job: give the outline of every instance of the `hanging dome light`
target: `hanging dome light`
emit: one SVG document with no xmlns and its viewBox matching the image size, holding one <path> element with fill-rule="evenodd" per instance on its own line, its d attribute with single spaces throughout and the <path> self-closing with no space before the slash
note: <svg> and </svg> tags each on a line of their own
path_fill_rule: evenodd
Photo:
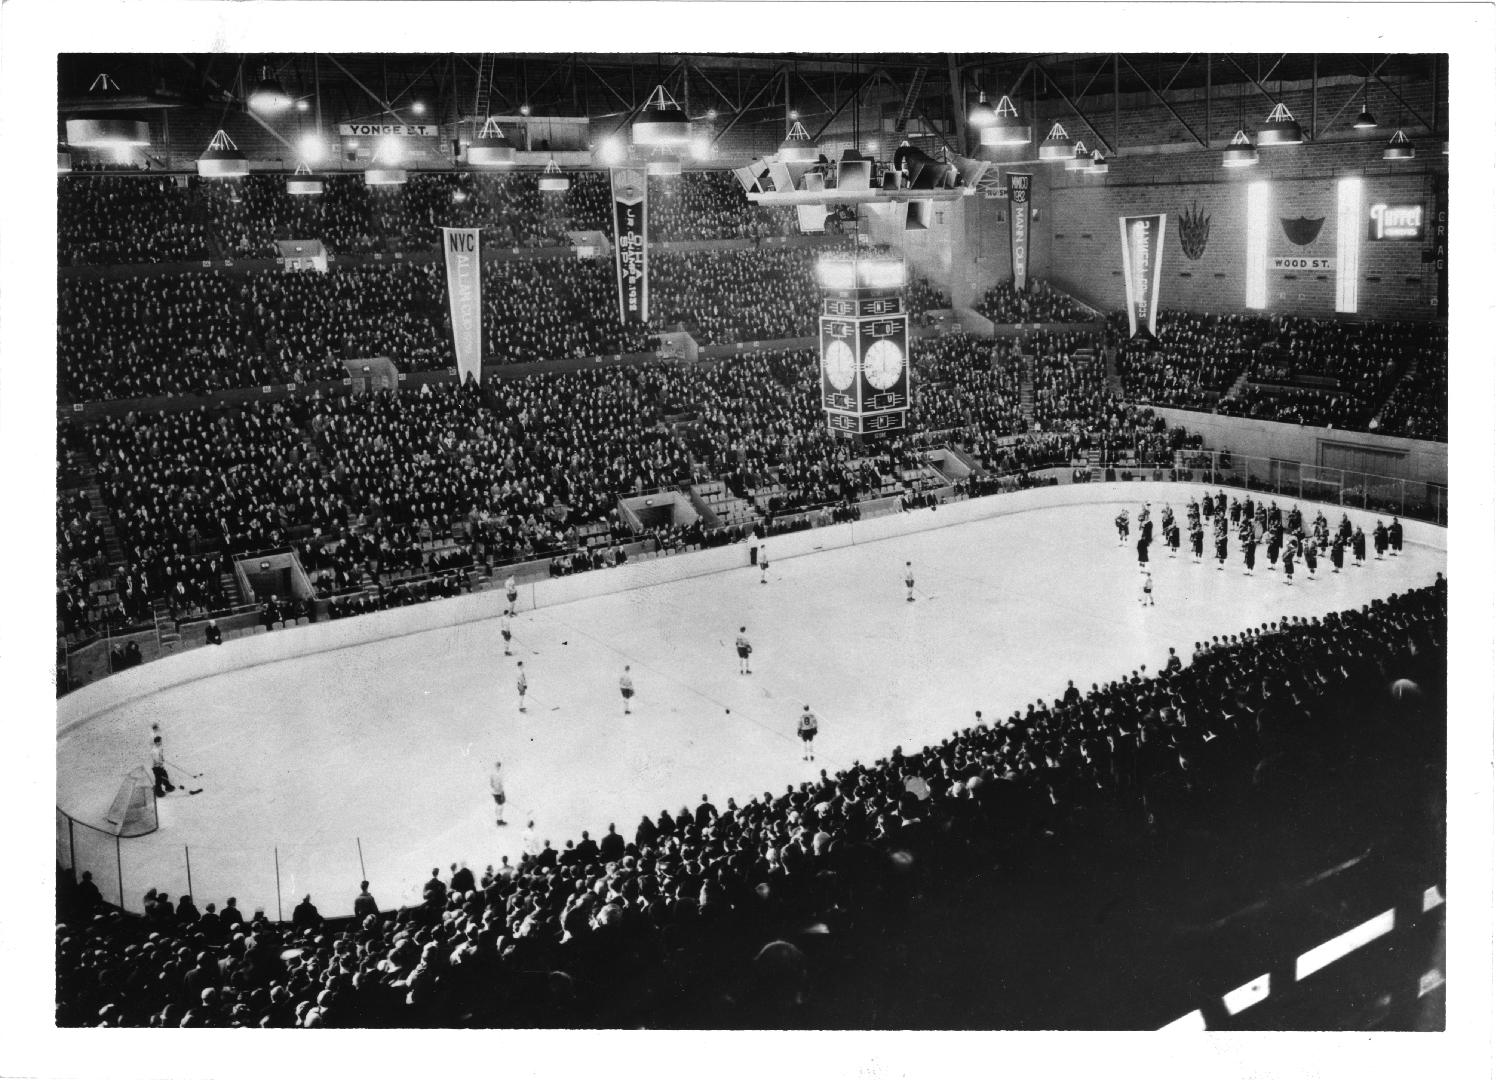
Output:
<svg viewBox="0 0 1496 1080">
<path fill-rule="evenodd" d="M 656 177 L 669 178 L 678 177 L 681 173 L 681 161 L 679 157 L 671 154 L 667 154 L 652 158 L 648 162 L 646 167 L 647 175 Z"/>
<path fill-rule="evenodd" d="M 1105 155 L 1098 149 L 1091 154 L 1091 164 L 1083 170 L 1090 175 L 1103 175 L 1109 173 L 1109 162 Z"/>
<path fill-rule="evenodd" d="M 70 146 L 89 149 L 116 149 L 125 147 L 150 145 L 149 128 L 147 122 L 107 117 L 86 119 L 70 119 L 66 121 L 66 139 Z"/>
<path fill-rule="evenodd" d="M 250 173 L 247 158 L 221 128 L 210 141 L 206 150 L 197 161 L 197 168 L 199 175 L 206 178 L 231 179 L 242 177 Z"/>
<path fill-rule="evenodd" d="M 995 111 L 995 118 L 992 124 L 982 129 L 981 142 L 982 146 L 1016 146 L 1028 144 L 1033 136 L 1029 126 L 1022 123 L 1018 110 L 1009 97 L 1005 95 L 1000 100 Z"/>
<path fill-rule="evenodd" d="M 1257 147 L 1292 146 L 1303 144 L 1303 133 L 1301 127 L 1284 104 L 1278 103 L 1268 116 L 1263 126 L 1257 133 Z"/>
<path fill-rule="evenodd" d="M 538 191 L 543 192 L 567 192 L 571 185 L 570 178 L 562 172 L 553 156 L 545 167 L 538 181 Z"/>
<path fill-rule="evenodd" d="M 262 67 L 261 78 L 249 95 L 248 104 L 253 111 L 261 113 L 272 114 L 283 112 L 294 104 L 294 100 L 277 80 L 270 76 L 267 68 Z"/>
<path fill-rule="evenodd" d="M 984 91 L 979 91 L 979 96 L 977 101 L 970 110 L 968 120 L 974 126 L 980 128 L 987 128 L 997 121 L 997 113 L 988 102 Z"/>
<path fill-rule="evenodd" d="M 367 186 L 393 186 L 402 185 L 407 182 L 407 172 L 401 166 L 403 146 L 397 136 L 389 135 L 380 139 L 376 145 L 370 165 L 365 171 L 365 182 Z"/>
<path fill-rule="evenodd" d="M 1087 171 L 1092 163 L 1091 153 L 1083 141 L 1078 140 L 1073 145 L 1073 150 L 1065 160 L 1065 170 L 1071 172 Z"/>
<path fill-rule="evenodd" d="M 1046 138 L 1039 145 L 1039 157 L 1041 161 L 1052 162 L 1066 161 L 1072 154 L 1073 144 L 1068 134 L 1061 123 L 1056 122 L 1050 130 Z"/>
<path fill-rule="evenodd" d="M 692 126 L 690 121 L 664 86 L 660 85 L 655 88 L 637 119 L 632 124 L 633 139 L 636 144 L 652 147 L 688 146 L 692 137 Z"/>
<path fill-rule="evenodd" d="M 1224 167 L 1240 167 L 1255 166 L 1258 162 L 1258 156 L 1257 151 L 1251 140 L 1242 129 L 1238 129 L 1223 153 L 1222 163 Z"/>
<path fill-rule="evenodd" d="M 1415 146 L 1400 127 L 1388 141 L 1383 151 L 1383 160 L 1394 161 L 1412 160 L 1415 155 Z"/>
<path fill-rule="evenodd" d="M 300 160 L 297 165 L 292 176 L 287 178 L 286 187 L 288 194 L 295 195 L 318 196 L 323 194 L 325 186 L 322 178 L 313 174 L 311 169 L 305 160 Z"/>
<path fill-rule="evenodd" d="M 476 138 L 468 145 L 466 161 L 471 166 L 494 168 L 512 166 L 515 161 L 515 149 L 505 137 L 496 119 L 490 115 L 485 120 Z"/>
<path fill-rule="evenodd" d="M 1363 95 L 1362 108 L 1351 125 L 1354 130 L 1368 130 L 1376 128 L 1377 124 L 1375 119 L 1369 110 L 1367 100 L 1369 93 L 1369 77 L 1363 82 Z"/>
<path fill-rule="evenodd" d="M 147 122 L 108 116 L 66 120 L 66 143 L 71 147 L 94 150 L 101 149 L 115 150 L 126 147 L 150 145 L 149 127 Z M 99 73 L 89 87 L 90 100 L 100 102 L 100 108 L 110 108 L 120 101 L 120 87 L 108 73 Z"/>
<path fill-rule="evenodd" d="M 779 145 L 777 156 L 781 162 L 812 163 L 819 159 L 819 148 L 813 143 L 807 130 L 800 121 L 796 120 L 790 128 L 784 142 Z"/>
</svg>

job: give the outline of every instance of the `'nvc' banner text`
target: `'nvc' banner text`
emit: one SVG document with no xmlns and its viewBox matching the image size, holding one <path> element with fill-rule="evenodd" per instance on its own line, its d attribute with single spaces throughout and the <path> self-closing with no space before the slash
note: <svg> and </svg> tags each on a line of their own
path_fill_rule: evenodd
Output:
<svg viewBox="0 0 1496 1080">
<path fill-rule="evenodd" d="M 444 227 L 442 231 L 454 348 L 460 382 L 465 383 L 470 373 L 474 380 L 481 382 L 482 347 L 480 233 L 479 228 L 452 228 Z"/>
</svg>

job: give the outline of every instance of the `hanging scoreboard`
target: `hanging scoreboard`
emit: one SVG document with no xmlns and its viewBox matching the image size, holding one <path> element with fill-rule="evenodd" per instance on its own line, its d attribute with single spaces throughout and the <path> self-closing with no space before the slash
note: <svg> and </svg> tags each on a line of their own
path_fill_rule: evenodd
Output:
<svg viewBox="0 0 1496 1080">
<path fill-rule="evenodd" d="M 827 281 L 820 325 L 820 350 L 823 407 L 831 430 L 858 435 L 905 430 L 911 397 L 908 351 L 908 319 L 902 303 L 902 263 L 898 264 L 898 286 L 861 280 L 862 274 L 834 283 Z"/>
</svg>

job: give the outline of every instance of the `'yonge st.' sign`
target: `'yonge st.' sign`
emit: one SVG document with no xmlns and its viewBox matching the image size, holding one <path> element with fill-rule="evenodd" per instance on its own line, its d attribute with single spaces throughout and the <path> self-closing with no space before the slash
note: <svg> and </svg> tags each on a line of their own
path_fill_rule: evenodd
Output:
<svg viewBox="0 0 1496 1080">
<path fill-rule="evenodd" d="M 1377 203 L 1370 207 L 1369 240 L 1396 239 L 1421 239 L 1424 232 L 1423 206 L 1419 205 L 1394 206 L 1383 203 Z"/>
<path fill-rule="evenodd" d="M 337 126 L 341 136 L 354 136 L 371 137 L 386 136 L 409 137 L 436 137 L 439 133 L 439 126 L 434 124 L 366 123 L 342 123 Z"/>
</svg>

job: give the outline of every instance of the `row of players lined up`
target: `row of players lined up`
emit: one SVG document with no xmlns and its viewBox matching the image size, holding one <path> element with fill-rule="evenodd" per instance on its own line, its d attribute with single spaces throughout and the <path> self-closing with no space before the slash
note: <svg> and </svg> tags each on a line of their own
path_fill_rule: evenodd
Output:
<svg viewBox="0 0 1496 1080">
<path fill-rule="evenodd" d="M 500 617 L 500 631 L 504 646 L 504 657 L 513 657 L 513 619 L 518 612 L 518 585 L 511 574 L 504 583 L 506 606 Z M 819 730 L 819 719 L 808 704 L 803 707 L 795 732 L 802 742 L 802 760 L 814 761 L 813 742 Z M 506 800 L 501 762 L 496 761 L 490 777 L 490 784 L 497 810 L 496 825 L 504 826 L 503 807 Z M 747 636 L 747 626 L 741 626 L 734 644 L 739 662 L 739 674 L 751 676 L 750 657 L 754 649 Z M 630 665 L 625 665 L 619 683 L 624 715 L 632 715 L 631 703 L 635 688 Z M 527 712 L 526 697 L 529 691 L 529 679 L 522 659 L 516 662 L 516 686 L 519 713 Z M 915 580 L 911 561 L 906 561 L 902 575 L 907 602 L 915 602 Z M 767 546 L 760 539 L 757 553 L 761 584 L 766 584 L 769 565 Z"/>
<path fill-rule="evenodd" d="M 1228 506 L 1224 491 L 1214 495 L 1206 493 L 1203 504 L 1192 499 L 1187 508 L 1187 524 L 1195 563 L 1202 560 L 1204 544 L 1204 518 L 1213 518 L 1214 544 L 1218 570 L 1222 570 L 1228 553 L 1228 531 L 1234 529 L 1241 544 L 1247 575 L 1255 570 L 1257 544 L 1264 542 L 1269 569 L 1275 571 L 1281 554 L 1286 584 L 1293 580 L 1295 560 L 1301 558 L 1311 578 L 1316 573 L 1319 557 L 1327 552 L 1336 574 L 1343 568 L 1347 548 L 1358 566 L 1367 558 L 1367 540 L 1361 526 L 1353 526 L 1346 513 L 1333 533 L 1322 510 L 1309 523 L 1295 504 L 1286 513 L 1275 504 L 1233 497 Z M 1375 557 L 1381 560 L 1388 551 L 1398 556 L 1403 545 L 1403 527 L 1395 515 L 1388 526 L 1378 519 L 1372 532 Z M 1151 504 L 1145 502 L 1137 513 L 1138 538 L 1136 544 L 1140 569 L 1146 571 L 1153 534 Z M 1180 548 L 1180 529 L 1171 506 L 1166 504 L 1160 516 L 1161 533 L 1173 559 Z M 1121 510 L 1115 520 L 1120 546 L 1126 544 L 1130 536 L 1129 515 Z"/>
</svg>

